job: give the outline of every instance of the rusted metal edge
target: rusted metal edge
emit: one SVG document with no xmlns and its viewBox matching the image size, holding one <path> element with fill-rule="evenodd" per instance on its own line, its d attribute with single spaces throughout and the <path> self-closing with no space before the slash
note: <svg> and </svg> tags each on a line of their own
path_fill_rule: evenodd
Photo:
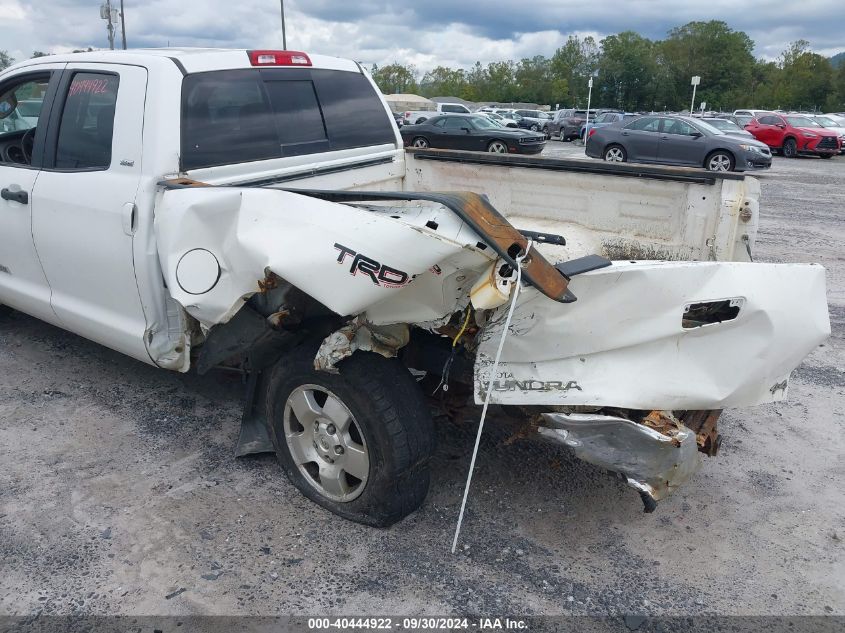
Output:
<svg viewBox="0 0 845 633">
<path fill-rule="evenodd" d="M 334 202 L 357 202 L 381 200 L 415 201 L 419 200 L 437 203 L 448 208 L 475 230 L 498 255 L 513 268 L 517 267 L 516 257 L 528 249 L 529 240 L 493 207 L 485 197 L 473 192 L 431 192 L 421 193 L 378 191 L 340 191 L 297 189 L 285 189 L 290 192 Z M 522 274 L 524 279 L 549 298 L 562 303 L 572 302 L 577 299 L 568 289 L 569 279 L 542 256 L 533 245 L 526 260 L 522 262 Z"/>
<path fill-rule="evenodd" d="M 656 166 L 632 163 L 611 163 L 573 159 L 565 159 L 455 150 L 412 148 L 406 148 L 406 152 L 413 154 L 417 158 L 427 160 L 483 164 L 586 173 L 671 181 L 690 182 L 698 184 L 713 185 L 719 180 L 742 180 L 746 177 L 743 173 L 725 172 L 710 172 L 703 169 L 683 167 Z"/>
</svg>

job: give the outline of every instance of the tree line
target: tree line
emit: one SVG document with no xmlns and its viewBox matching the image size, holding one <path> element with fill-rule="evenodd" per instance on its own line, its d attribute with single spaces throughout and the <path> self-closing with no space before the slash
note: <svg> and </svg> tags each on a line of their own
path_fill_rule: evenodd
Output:
<svg viewBox="0 0 845 633">
<path fill-rule="evenodd" d="M 524 102 L 563 107 L 587 107 L 588 78 L 593 77 L 592 105 L 600 107 L 613 107 L 631 111 L 685 110 L 691 105 L 691 76 L 702 77 L 696 95 L 696 107 L 704 100 L 708 109 L 727 110 L 750 107 L 832 111 L 845 111 L 845 61 L 834 66 L 832 60 L 811 51 L 806 40 L 792 42 L 775 62 L 754 58 L 754 42 L 745 32 L 732 30 L 724 21 L 693 22 L 671 29 L 664 40 L 651 40 L 631 31 L 610 35 L 597 42 L 594 38 L 572 36 L 549 57 L 541 55 L 516 61 L 477 62 L 469 69 L 438 66 L 420 77 L 414 66 L 395 63 L 371 69 L 374 79 L 384 94 L 408 92 L 427 96 L 455 96 L 469 101 Z"/>
</svg>

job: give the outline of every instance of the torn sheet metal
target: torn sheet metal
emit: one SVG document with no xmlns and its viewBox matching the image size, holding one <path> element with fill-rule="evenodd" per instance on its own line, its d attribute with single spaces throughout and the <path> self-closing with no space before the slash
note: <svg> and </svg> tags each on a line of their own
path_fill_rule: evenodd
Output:
<svg viewBox="0 0 845 633">
<path fill-rule="evenodd" d="M 410 339 L 410 331 L 407 324 L 375 325 L 366 322 L 363 316 L 359 316 L 324 339 L 316 355 L 314 363 L 314 369 L 337 373 L 336 364 L 351 355 L 358 350 L 375 352 L 387 358 L 395 357 L 399 349 L 407 345 Z"/>
<path fill-rule="evenodd" d="M 605 406 L 646 410 L 705 410 L 754 405 L 785 399 L 790 372 L 830 334 L 824 270 L 820 265 L 716 262 L 614 262 L 613 266 L 574 277 L 569 287 L 580 299 L 569 305 L 553 302 L 527 287 L 519 298 L 493 387 L 492 401 L 500 404 Z M 475 400 L 482 403 L 504 321 L 504 306 L 481 332 L 475 370 Z M 684 327 L 685 310 L 697 302 L 727 300 L 734 318 L 697 327 Z"/>
<path fill-rule="evenodd" d="M 629 485 L 658 502 L 690 478 L 699 469 L 701 461 L 694 432 L 683 425 L 667 412 L 655 411 L 654 416 L 660 420 L 659 430 L 624 418 L 606 415 L 573 413 L 543 413 L 546 426 L 539 427 L 540 436 L 555 441 L 569 448 L 582 460 L 624 475 Z"/>
<path fill-rule="evenodd" d="M 461 250 L 474 249 L 480 237 L 452 213 L 436 205 L 405 217 L 376 212 L 273 189 L 199 187 L 164 191 L 154 220 L 161 264 L 171 296 L 205 327 L 227 321 L 242 305 L 244 299 L 259 291 L 259 281 L 264 279 L 268 269 L 340 315 L 357 315 L 372 305 L 401 293 L 415 278 Z M 477 249 L 471 252 L 479 265 L 484 265 L 491 257 Z M 438 213 L 443 219 L 429 228 L 426 223 Z M 186 256 L 199 250 L 208 252 L 201 257 Z"/>
</svg>

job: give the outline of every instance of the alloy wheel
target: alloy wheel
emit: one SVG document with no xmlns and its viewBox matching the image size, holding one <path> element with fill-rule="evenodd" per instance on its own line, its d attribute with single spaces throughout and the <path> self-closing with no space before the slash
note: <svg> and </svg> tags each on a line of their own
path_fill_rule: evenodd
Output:
<svg viewBox="0 0 845 633">
<path fill-rule="evenodd" d="M 507 148 L 503 142 L 499 141 L 492 141 L 488 147 L 488 151 L 494 153 L 507 153 Z"/>
<path fill-rule="evenodd" d="M 726 172 L 731 170 L 731 161 L 730 157 L 724 154 L 715 154 L 709 159 L 707 168 L 711 171 Z"/>
<path fill-rule="evenodd" d="M 311 384 L 305 384 L 293 390 L 286 401 L 284 411 L 284 434 L 291 457 L 305 480 L 322 495 L 335 501 L 348 502 L 356 498 L 363 492 L 369 475 L 370 461 L 365 439 L 355 418 L 340 398 L 326 388 Z"/>
<path fill-rule="evenodd" d="M 423 138 L 419 137 L 415 139 L 414 138 L 412 145 L 413 147 L 420 148 L 428 148 L 429 144 L 427 140 Z"/>
<path fill-rule="evenodd" d="M 624 153 L 622 149 L 618 147 L 612 147 L 607 150 L 604 157 L 605 161 L 612 162 L 624 162 Z"/>
</svg>

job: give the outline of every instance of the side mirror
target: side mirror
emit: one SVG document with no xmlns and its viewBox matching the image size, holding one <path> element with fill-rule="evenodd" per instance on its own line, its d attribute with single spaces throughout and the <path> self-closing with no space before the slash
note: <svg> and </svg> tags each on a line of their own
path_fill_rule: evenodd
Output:
<svg viewBox="0 0 845 633">
<path fill-rule="evenodd" d="M 775 125 L 779 128 L 784 129 L 785 129 L 786 125 L 784 123 L 780 122 Z"/>
<path fill-rule="evenodd" d="M 461 129 L 465 131 L 468 135 L 471 131 L 471 129 L 467 127 L 462 127 Z"/>
<path fill-rule="evenodd" d="M 692 138 L 699 138 L 703 136 L 702 132 L 696 131 L 689 134 Z"/>
<path fill-rule="evenodd" d="M 18 103 L 16 97 L 13 92 L 0 101 L 0 120 L 7 118 L 16 110 Z"/>
</svg>

